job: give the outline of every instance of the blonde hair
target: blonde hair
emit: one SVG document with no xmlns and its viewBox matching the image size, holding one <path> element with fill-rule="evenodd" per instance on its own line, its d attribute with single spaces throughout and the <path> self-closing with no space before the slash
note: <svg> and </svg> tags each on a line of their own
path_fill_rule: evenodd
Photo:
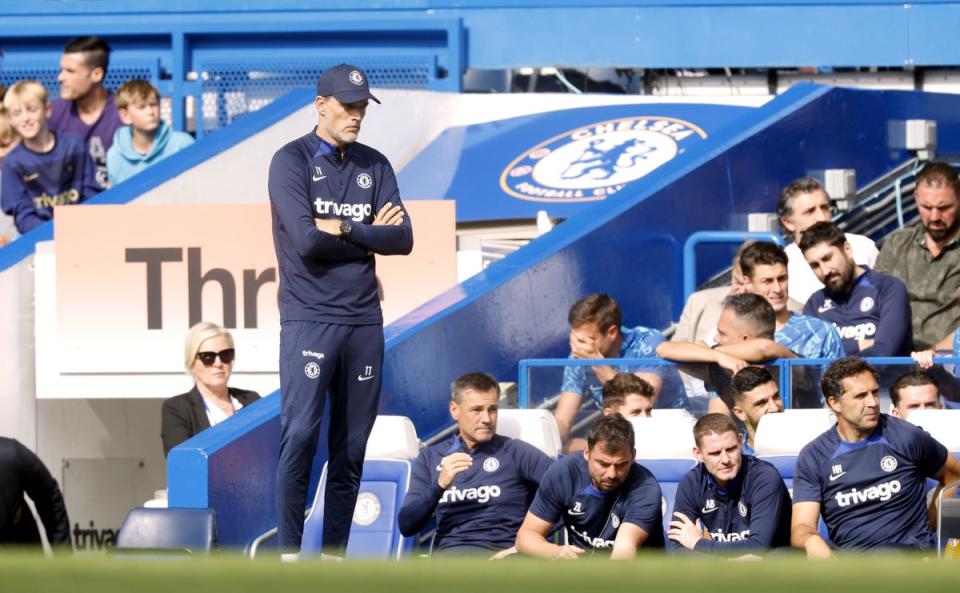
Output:
<svg viewBox="0 0 960 593">
<path fill-rule="evenodd" d="M 48 99 L 48 95 L 44 86 L 39 82 L 32 80 L 24 80 L 16 83 L 7 90 L 3 100 L 3 105 L 7 110 L 11 110 L 22 105 L 31 99 L 38 102 L 42 106 L 46 107 Z"/>
<path fill-rule="evenodd" d="M 138 79 L 134 79 L 125 83 L 116 91 L 115 102 L 118 109 L 126 109 L 136 101 L 145 101 L 151 98 L 155 98 L 159 101 L 159 93 L 157 89 L 146 80 Z"/>
<path fill-rule="evenodd" d="M 0 144 L 6 144 L 18 140 L 19 136 L 11 124 L 5 107 L 0 104 Z"/>
<path fill-rule="evenodd" d="M 184 362 L 186 371 L 191 375 L 194 362 L 200 349 L 202 343 L 209 339 L 221 336 L 226 337 L 232 349 L 234 345 L 232 336 L 228 331 L 213 323 L 207 322 L 201 322 L 192 327 L 188 331 L 185 342 L 185 357 Z"/>
</svg>

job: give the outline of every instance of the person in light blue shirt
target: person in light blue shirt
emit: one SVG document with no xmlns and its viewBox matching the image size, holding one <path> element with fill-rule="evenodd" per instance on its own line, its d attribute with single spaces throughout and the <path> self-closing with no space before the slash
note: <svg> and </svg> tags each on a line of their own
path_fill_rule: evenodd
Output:
<svg viewBox="0 0 960 593">
<path fill-rule="evenodd" d="M 802 358 L 823 359 L 835 359 L 845 356 L 842 341 L 835 327 L 826 321 L 803 315 L 792 314 L 787 307 L 788 289 L 787 255 L 781 247 L 772 243 L 756 242 L 747 247 L 741 255 L 740 262 L 748 291 L 766 298 L 773 308 L 776 315 L 775 340 Z"/>
<path fill-rule="evenodd" d="M 622 314 L 618 303 L 608 295 L 596 293 L 577 301 L 571 308 L 568 315 L 570 330 L 570 359 L 635 358 L 656 358 L 656 347 L 666 339 L 659 331 L 641 326 L 630 328 L 622 326 Z M 686 408 L 686 396 L 679 387 L 679 377 L 673 369 L 656 372 L 648 371 L 642 372 L 626 366 L 597 365 L 593 366 L 565 366 L 561 391 L 555 412 L 561 438 L 566 439 L 584 398 L 591 398 L 598 407 L 602 406 L 602 386 L 619 372 L 633 372 L 645 380 L 653 387 L 658 399 L 655 407 Z M 660 397 L 664 373 L 677 377 L 677 387 Z"/>
<path fill-rule="evenodd" d="M 120 119 L 126 125 L 116 130 L 112 143 L 107 153 L 107 174 L 111 186 L 115 185 L 152 165 L 192 144 L 194 140 L 189 134 L 174 130 L 160 118 L 159 92 L 147 81 L 135 79 L 127 82 L 117 90 L 116 101 Z"/>
</svg>

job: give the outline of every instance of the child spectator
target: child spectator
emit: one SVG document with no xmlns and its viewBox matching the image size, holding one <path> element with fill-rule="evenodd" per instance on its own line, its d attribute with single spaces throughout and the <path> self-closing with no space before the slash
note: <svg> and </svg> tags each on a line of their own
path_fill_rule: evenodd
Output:
<svg viewBox="0 0 960 593">
<path fill-rule="evenodd" d="M 20 139 L 16 132 L 11 125 L 5 109 L 0 102 L 0 168 L 5 158 L 18 144 Z M 10 242 L 16 233 L 12 218 L 3 215 L 0 219 L 0 247 Z M 0 84 L 0 96 L 7 90 Z M 0 179 L 2 179 L 2 173 L 0 173 Z"/>
<path fill-rule="evenodd" d="M 94 167 L 82 139 L 77 136 L 63 133 L 54 134 L 47 128 L 47 118 L 50 112 L 47 93 L 42 84 L 34 81 L 21 81 L 12 86 L 4 96 L 4 104 L 11 124 L 23 141 L 4 159 L 0 181 L 0 204 L 4 213 L 12 215 L 19 233 L 26 233 L 46 221 L 52 219 L 54 206 L 73 204 L 84 201 L 99 191 L 95 178 Z"/>
<path fill-rule="evenodd" d="M 131 80 L 120 87 L 117 92 L 116 101 L 121 120 L 125 125 L 117 130 L 113 138 L 112 146 L 107 153 L 108 178 L 111 186 L 120 182 L 193 143 L 194 139 L 187 133 L 175 131 L 160 118 L 159 93 L 149 82 L 142 80 Z"/>
</svg>

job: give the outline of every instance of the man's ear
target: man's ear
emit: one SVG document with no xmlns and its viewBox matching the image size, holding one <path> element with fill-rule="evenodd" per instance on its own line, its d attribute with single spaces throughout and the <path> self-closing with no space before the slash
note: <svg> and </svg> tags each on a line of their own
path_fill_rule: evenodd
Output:
<svg viewBox="0 0 960 593">
<path fill-rule="evenodd" d="M 694 458 L 699 462 L 703 463 L 703 459 L 702 454 L 698 447 L 694 446 L 692 450 Z"/>
<path fill-rule="evenodd" d="M 795 233 L 797 228 L 790 219 L 788 216 L 783 216 L 779 218 L 781 226 L 788 231 L 792 237 Z"/>
<path fill-rule="evenodd" d="M 742 422 L 746 423 L 747 417 L 744 411 L 739 406 L 735 405 L 730 409 L 736 417 Z"/>
<path fill-rule="evenodd" d="M 611 340 L 615 339 L 619 334 L 620 330 L 619 326 L 615 325 L 610 325 L 605 332 L 607 338 Z"/>
<path fill-rule="evenodd" d="M 841 398 L 831 396 L 826 398 L 826 402 L 829 408 L 836 414 L 840 413 L 841 408 L 839 400 Z"/>
<path fill-rule="evenodd" d="M 91 77 L 95 83 L 102 83 L 105 76 L 105 72 L 104 68 L 100 67 L 96 67 L 91 70 Z"/>
<path fill-rule="evenodd" d="M 128 126 L 132 125 L 132 119 L 129 114 L 129 111 L 125 108 L 118 108 L 118 114 L 120 119 L 123 124 Z"/>
<path fill-rule="evenodd" d="M 451 400 L 449 404 L 449 410 L 451 417 L 454 421 L 459 421 L 459 406 L 456 401 Z"/>
</svg>

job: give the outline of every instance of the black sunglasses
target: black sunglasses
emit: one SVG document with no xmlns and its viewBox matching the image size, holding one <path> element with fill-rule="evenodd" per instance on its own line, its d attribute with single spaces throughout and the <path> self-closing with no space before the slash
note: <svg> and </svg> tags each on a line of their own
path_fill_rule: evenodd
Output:
<svg viewBox="0 0 960 593">
<path fill-rule="evenodd" d="M 218 352 L 206 351 L 197 353 L 197 357 L 203 365 L 208 367 L 214 364 L 215 361 L 218 356 L 223 364 L 231 364 L 235 357 L 235 348 L 229 348 Z"/>
</svg>

